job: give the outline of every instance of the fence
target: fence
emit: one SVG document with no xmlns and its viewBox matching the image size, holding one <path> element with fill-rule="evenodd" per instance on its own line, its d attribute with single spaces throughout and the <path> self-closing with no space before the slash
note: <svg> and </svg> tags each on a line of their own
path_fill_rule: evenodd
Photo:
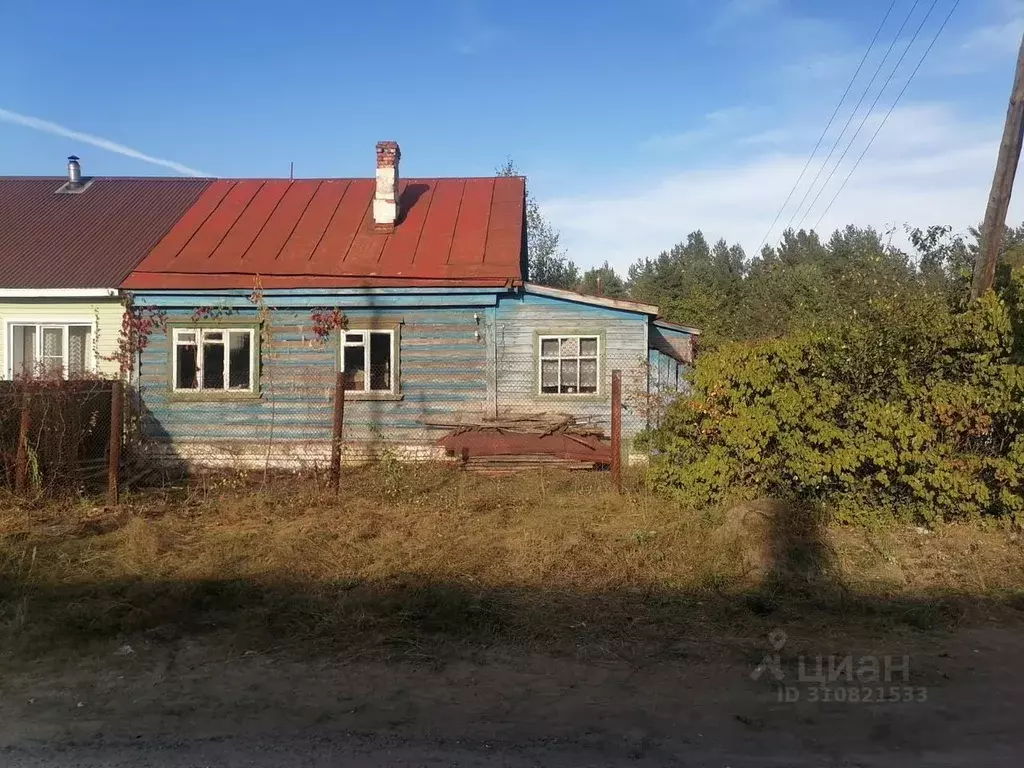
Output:
<svg viewBox="0 0 1024 768">
<path fill-rule="evenodd" d="M 576 340 L 574 344 L 541 349 L 539 355 L 499 355 L 477 345 L 456 345 L 447 355 L 420 352 L 413 343 L 403 347 L 395 366 L 387 347 L 313 365 L 278 354 L 265 356 L 250 380 L 208 368 L 200 381 L 213 386 L 195 387 L 196 378 L 166 381 L 166 368 L 154 373 L 143 367 L 124 410 L 120 382 L 6 382 L 0 392 L 0 434 L 6 483 L 15 490 L 105 487 L 115 501 L 122 467 L 131 466 L 130 480 L 144 465 L 189 471 L 219 468 L 327 470 L 336 485 L 342 464 L 371 460 L 387 454 L 402 460 L 445 460 L 496 473 L 545 464 L 571 469 L 607 467 L 617 474 L 623 462 L 644 461 L 643 432 L 658 425 L 669 402 L 677 395 L 679 381 L 654 380 L 648 361 L 627 356 L 614 357 Z M 130 433 L 127 462 L 119 456 L 123 437 Z"/>
<path fill-rule="evenodd" d="M 143 453 L 168 465 L 262 469 L 333 468 L 339 464 L 368 461 L 387 453 L 403 460 L 445 459 L 514 467 L 517 457 L 575 467 L 610 464 L 613 411 L 618 413 L 622 449 L 615 454 L 630 462 L 644 457 L 637 438 L 659 421 L 667 403 L 676 395 L 677 380 L 653 382 L 648 362 L 635 356 L 608 356 L 595 347 L 581 345 L 537 355 L 500 354 L 472 340 L 439 350 L 404 340 L 395 366 L 390 344 L 344 353 L 339 360 L 330 349 L 315 358 L 308 348 L 263 350 L 259 374 L 253 382 L 239 376 L 233 385 L 218 371 L 213 388 L 197 386 L 210 378 L 180 377 L 169 387 L 165 357 L 156 369 L 141 368 L 139 385 Z M 619 408 L 612 407 L 612 370 L 620 370 Z M 336 398 L 339 387 L 346 397 Z"/>
<path fill-rule="evenodd" d="M 0 381 L 0 484 L 18 493 L 43 493 L 72 490 L 93 492 L 105 488 L 116 501 L 123 424 L 121 382 L 101 380 L 64 381 L 59 380 Z"/>
</svg>

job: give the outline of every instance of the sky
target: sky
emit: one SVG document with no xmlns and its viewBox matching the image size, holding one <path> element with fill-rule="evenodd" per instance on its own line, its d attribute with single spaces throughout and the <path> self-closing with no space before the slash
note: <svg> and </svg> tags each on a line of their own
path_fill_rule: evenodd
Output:
<svg viewBox="0 0 1024 768">
<path fill-rule="evenodd" d="M 608 261 L 618 269 L 669 248 L 693 230 L 743 245 L 749 254 L 778 239 L 787 224 L 828 231 L 848 223 L 874 226 L 902 244 L 906 227 L 946 223 L 959 232 L 982 219 L 1024 25 L 1024 0 L 633 0 L 393 0 L 389 2 L 183 0 L 167 3 L 0 0 L 0 175 L 61 175 L 68 154 L 81 156 L 84 175 L 286 177 L 293 162 L 296 177 L 371 176 L 376 140 L 400 141 L 403 177 L 489 175 L 511 156 L 575 261 L 586 267 Z M 825 128 L 860 64 L 848 96 L 821 140 Z M 1011 220 L 1024 218 L 1020 194 L 1011 208 Z M 821 147 L 793 190 L 818 141 Z"/>
</svg>

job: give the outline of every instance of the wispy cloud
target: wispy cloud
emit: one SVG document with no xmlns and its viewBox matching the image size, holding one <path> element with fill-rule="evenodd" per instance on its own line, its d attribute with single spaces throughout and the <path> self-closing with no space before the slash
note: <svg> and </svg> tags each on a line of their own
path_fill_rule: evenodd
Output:
<svg viewBox="0 0 1024 768">
<path fill-rule="evenodd" d="M 63 137 L 90 145 L 127 157 L 154 165 L 161 166 L 185 175 L 197 177 L 206 177 L 212 175 L 177 162 L 152 156 L 135 149 L 98 136 L 78 131 L 65 126 L 35 117 L 0 108 L 0 121 L 22 126 L 30 129 Z"/>
<path fill-rule="evenodd" d="M 485 19 L 478 5 L 471 0 L 467 0 L 457 5 L 454 28 L 454 49 L 460 54 L 468 56 L 478 54 L 489 48 L 500 37 L 500 29 Z"/>
<path fill-rule="evenodd" d="M 749 112 L 747 108 L 742 106 L 735 106 L 721 109 L 708 113 L 700 119 L 695 127 L 672 133 L 660 133 L 641 142 L 641 149 L 656 150 L 679 150 L 688 148 L 701 142 L 721 137 L 722 135 L 733 131 L 747 119 Z"/>
<path fill-rule="evenodd" d="M 612 193 L 540 200 L 553 224 L 560 229 L 571 254 L 588 266 L 607 260 L 619 270 L 641 257 L 653 256 L 683 239 L 691 231 L 700 227 L 711 240 L 723 237 L 742 244 L 750 254 L 755 251 L 806 159 L 805 151 L 776 152 L 766 148 L 749 159 L 724 161 L 701 169 L 684 169 L 641 179 Z M 980 123 L 965 118 L 948 103 L 916 103 L 898 108 L 822 223 L 821 230 L 827 232 L 849 223 L 874 226 L 948 224 L 961 231 L 982 218 L 1002 120 Z M 852 166 L 852 159 L 843 166 L 803 225 L 814 226 Z M 1010 218 L 1024 214 L 1024 199 L 1014 201 Z M 795 126 L 782 126 L 778 130 L 800 130 Z"/>
</svg>

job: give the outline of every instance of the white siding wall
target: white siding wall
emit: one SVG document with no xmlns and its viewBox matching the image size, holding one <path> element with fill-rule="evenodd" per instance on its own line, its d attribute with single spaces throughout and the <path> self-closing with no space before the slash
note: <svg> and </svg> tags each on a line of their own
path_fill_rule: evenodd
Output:
<svg viewBox="0 0 1024 768">
<path fill-rule="evenodd" d="M 0 299 L 0 372 L 0 378 L 6 378 L 8 366 L 7 348 L 10 339 L 8 322 L 23 320 L 42 322 L 84 321 L 94 324 L 95 333 L 92 345 L 95 351 L 95 363 L 98 371 L 106 375 L 117 375 L 118 363 L 103 358 L 112 356 L 116 350 L 123 317 L 123 307 L 119 298 L 106 298 L 90 300 L 38 299 L 19 299 Z"/>
</svg>

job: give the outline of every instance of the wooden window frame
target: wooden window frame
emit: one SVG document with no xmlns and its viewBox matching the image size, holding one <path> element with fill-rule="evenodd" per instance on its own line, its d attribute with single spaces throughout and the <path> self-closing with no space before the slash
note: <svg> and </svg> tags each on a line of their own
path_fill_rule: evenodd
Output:
<svg viewBox="0 0 1024 768">
<path fill-rule="evenodd" d="M 536 394 L 540 397 L 560 399 L 565 398 L 581 398 L 600 399 L 604 393 L 601 385 L 604 359 L 603 349 L 604 345 L 603 334 L 599 332 L 577 332 L 538 333 L 536 337 L 536 377 L 537 381 Z M 572 393 L 543 391 L 543 360 L 558 360 L 559 389 L 561 386 L 561 363 L 562 359 L 575 359 L 577 363 L 577 383 L 579 379 L 580 363 L 583 359 L 596 361 L 596 387 L 594 392 L 576 392 Z M 561 353 L 561 342 L 565 339 L 577 339 L 577 354 L 563 357 Z M 543 351 L 543 343 L 548 340 L 557 340 L 559 347 L 558 357 L 544 356 Z M 585 339 L 593 339 L 596 343 L 596 355 L 580 355 L 581 342 Z"/>
<path fill-rule="evenodd" d="M 168 385 L 171 395 L 176 399 L 201 400 L 205 399 L 222 400 L 240 400 L 260 398 L 260 330 L 258 325 L 252 322 L 231 322 L 219 321 L 196 324 L 173 324 L 168 327 Z M 225 336 L 222 341 L 225 353 L 223 375 L 224 385 L 219 388 L 204 388 L 202 378 L 202 363 L 203 333 L 248 333 L 250 337 L 250 367 L 249 386 L 245 389 L 229 388 L 230 372 L 229 337 Z M 185 333 L 196 333 L 195 344 L 197 351 L 197 371 L 199 387 L 195 388 L 181 388 L 177 386 L 178 336 Z"/>
<path fill-rule="evenodd" d="M 366 382 L 363 390 L 345 390 L 345 399 L 353 401 L 379 401 L 400 400 L 404 398 L 401 388 L 401 372 L 400 357 L 402 320 L 386 320 L 362 319 L 355 317 L 351 319 L 352 327 L 339 330 L 340 337 L 337 349 L 337 370 L 344 373 L 344 351 L 347 346 L 364 346 L 366 352 L 364 358 L 366 374 Z M 389 390 L 369 390 L 369 363 L 366 358 L 369 354 L 369 333 L 379 333 L 388 332 L 391 337 L 391 386 Z M 346 334 L 362 333 L 364 338 L 362 343 L 347 343 Z"/>
</svg>

